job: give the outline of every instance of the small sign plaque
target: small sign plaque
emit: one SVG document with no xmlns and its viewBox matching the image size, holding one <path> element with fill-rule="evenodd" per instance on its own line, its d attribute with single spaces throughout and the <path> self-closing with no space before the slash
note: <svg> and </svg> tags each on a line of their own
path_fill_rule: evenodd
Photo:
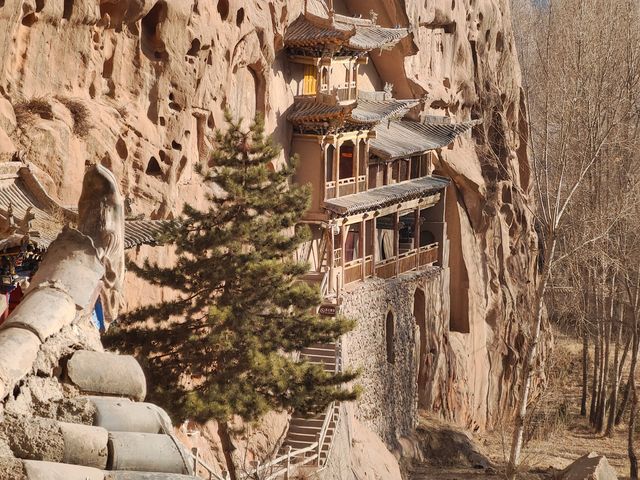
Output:
<svg viewBox="0 0 640 480">
<path fill-rule="evenodd" d="M 318 313 L 321 315 L 326 316 L 334 316 L 334 318 L 337 314 L 337 305 L 331 304 L 324 304 L 319 307 Z"/>
</svg>

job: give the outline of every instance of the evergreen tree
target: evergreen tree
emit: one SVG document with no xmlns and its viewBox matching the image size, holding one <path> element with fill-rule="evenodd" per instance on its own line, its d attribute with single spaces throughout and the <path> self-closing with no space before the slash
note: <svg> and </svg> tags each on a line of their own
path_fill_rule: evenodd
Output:
<svg viewBox="0 0 640 480">
<path fill-rule="evenodd" d="M 182 219 L 166 229 L 163 240 L 176 244 L 177 262 L 173 268 L 164 268 L 146 261 L 143 267 L 128 267 L 153 285 L 171 288 L 181 293 L 179 298 L 139 309 L 124 317 L 121 326 L 111 330 L 106 339 L 110 346 L 134 352 L 145 365 L 151 387 L 150 396 L 167 407 L 177 418 L 217 419 L 230 474 L 234 475 L 227 422 L 235 413 L 247 421 L 253 421 L 270 410 L 287 409 L 309 414 L 320 412 L 333 401 L 355 399 L 357 391 L 344 389 L 342 384 L 356 378 L 354 373 L 329 374 L 318 366 L 294 360 L 291 354 L 313 344 L 332 342 L 353 327 L 352 322 L 338 318 L 319 318 L 315 312 L 321 299 L 318 291 L 299 279 L 309 266 L 293 260 L 294 252 L 308 237 L 308 229 L 299 223 L 309 204 L 309 188 L 289 185 L 294 168 L 288 167 L 275 171 L 268 166 L 280 154 L 280 148 L 265 134 L 262 120 L 258 117 L 247 132 L 227 114 L 228 130 L 216 133 L 217 148 L 212 155 L 212 167 L 197 169 L 203 181 L 211 186 L 208 209 L 201 210 L 185 205 Z"/>
</svg>

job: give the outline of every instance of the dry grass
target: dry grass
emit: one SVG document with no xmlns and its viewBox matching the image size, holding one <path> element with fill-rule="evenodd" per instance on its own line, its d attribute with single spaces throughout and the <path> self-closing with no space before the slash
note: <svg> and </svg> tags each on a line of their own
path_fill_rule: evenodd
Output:
<svg viewBox="0 0 640 480">
<path fill-rule="evenodd" d="M 91 127 L 90 118 L 90 111 L 83 102 L 68 97 L 60 96 L 55 96 L 55 98 L 67 108 L 71 114 L 74 123 L 73 130 L 74 134 L 84 138 L 88 133 Z"/>
<path fill-rule="evenodd" d="M 629 465 L 627 454 L 627 432 L 624 426 L 616 430 L 611 439 L 594 432 L 586 418 L 580 416 L 581 376 L 581 344 L 578 340 L 559 335 L 553 352 L 548 364 L 548 387 L 544 394 L 531 405 L 531 419 L 526 431 L 528 440 L 523 451 L 522 465 L 518 476 L 518 480 L 549 480 L 557 478 L 558 472 L 580 457 L 590 452 L 595 452 L 606 457 L 616 471 L 620 480 L 628 479 Z M 496 473 L 455 467 L 439 467 L 431 465 L 419 465 L 412 470 L 410 480 L 502 479 L 511 440 L 512 425 L 505 423 L 491 432 L 471 434 L 483 453 L 489 456 L 496 468 Z"/>
<path fill-rule="evenodd" d="M 14 108 L 17 122 L 20 127 L 31 125 L 34 121 L 36 117 L 49 120 L 54 119 L 51 105 L 47 99 L 43 97 L 35 97 L 35 98 L 17 103 Z"/>
</svg>

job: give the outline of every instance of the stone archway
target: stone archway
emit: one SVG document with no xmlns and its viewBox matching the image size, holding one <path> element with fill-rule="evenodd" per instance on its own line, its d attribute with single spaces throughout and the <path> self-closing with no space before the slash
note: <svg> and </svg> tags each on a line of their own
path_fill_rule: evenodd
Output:
<svg viewBox="0 0 640 480">
<path fill-rule="evenodd" d="M 417 365 L 416 371 L 417 377 L 418 403 L 418 408 L 427 408 L 426 389 L 427 375 L 428 375 L 426 362 L 427 358 L 427 342 L 426 319 L 426 300 L 424 290 L 417 288 L 414 295 L 413 314 L 419 330 L 419 340 L 416 346 L 418 350 Z"/>
</svg>

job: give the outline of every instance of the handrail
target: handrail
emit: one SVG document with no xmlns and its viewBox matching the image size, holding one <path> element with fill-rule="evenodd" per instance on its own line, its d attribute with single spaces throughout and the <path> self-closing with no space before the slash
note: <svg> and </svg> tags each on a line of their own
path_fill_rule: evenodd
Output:
<svg viewBox="0 0 640 480">
<path fill-rule="evenodd" d="M 193 462 L 194 474 L 196 476 L 198 476 L 198 465 L 205 469 L 208 473 L 208 480 L 227 480 L 227 476 L 226 471 L 223 475 L 223 477 L 219 476 L 213 469 L 198 456 L 198 451 L 197 447 L 191 448 L 191 452 L 188 452 Z"/>
<path fill-rule="evenodd" d="M 340 186 L 345 185 L 352 184 L 356 183 L 356 177 L 347 177 L 349 178 L 339 179 L 338 181 L 338 185 Z"/>
<path fill-rule="evenodd" d="M 439 243 L 437 242 L 436 242 L 420 247 L 419 251 L 421 252 L 433 249 L 434 248 L 438 247 Z"/>
</svg>

